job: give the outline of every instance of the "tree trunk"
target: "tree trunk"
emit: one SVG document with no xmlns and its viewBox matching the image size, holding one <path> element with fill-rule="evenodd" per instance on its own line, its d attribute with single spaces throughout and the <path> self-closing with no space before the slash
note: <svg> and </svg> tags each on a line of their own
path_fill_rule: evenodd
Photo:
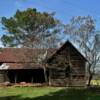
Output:
<svg viewBox="0 0 100 100">
<path fill-rule="evenodd" d="M 87 86 L 89 86 L 87 87 L 91 86 L 91 82 L 93 75 L 94 74 L 90 74 L 89 77 Z"/>
<path fill-rule="evenodd" d="M 44 73 L 45 81 L 47 84 L 47 76 L 46 71 L 46 67 L 44 67 Z"/>
</svg>

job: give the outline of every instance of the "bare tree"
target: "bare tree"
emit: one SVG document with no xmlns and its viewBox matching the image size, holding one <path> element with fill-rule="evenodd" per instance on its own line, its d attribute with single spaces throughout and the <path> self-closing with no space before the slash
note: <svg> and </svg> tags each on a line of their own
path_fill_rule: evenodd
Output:
<svg viewBox="0 0 100 100">
<path fill-rule="evenodd" d="M 99 30 L 98 33 L 95 28 L 95 23 L 94 19 L 90 16 L 85 17 L 77 16 L 78 17 L 73 17 L 70 22 L 69 24 L 65 25 L 65 30 L 64 32 L 70 40 L 74 41 L 77 46 L 78 47 L 79 47 L 82 53 L 83 53 L 87 60 L 87 70 L 89 75 L 88 78 L 88 84 L 86 85 L 90 86 L 91 81 L 95 72 L 95 69 L 97 65 L 100 61 L 100 34 Z"/>
</svg>

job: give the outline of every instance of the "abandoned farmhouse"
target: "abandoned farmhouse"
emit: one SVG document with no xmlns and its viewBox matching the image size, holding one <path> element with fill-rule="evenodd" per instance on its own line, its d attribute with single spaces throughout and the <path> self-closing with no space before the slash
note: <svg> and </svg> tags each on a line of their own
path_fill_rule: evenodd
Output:
<svg viewBox="0 0 100 100">
<path fill-rule="evenodd" d="M 0 83 L 5 82 L 18 83 L 22 82 L 33 83 L 46 83 L 50 85 L 57 86 L 84 86 L 86 82 L 86 74 L 85 65 L 87 60 L 84 57 L 73 45 L 71 42 L 67 41 L 59 48 L 57 49 L 50 49 L 52 48 L 46 49 L 42 49 L 24 48 L 5 48 L 0 51 Z M 41 60 L 45 55 L 45 59 L 42 59 L 42 62 Z"/>
</svg>

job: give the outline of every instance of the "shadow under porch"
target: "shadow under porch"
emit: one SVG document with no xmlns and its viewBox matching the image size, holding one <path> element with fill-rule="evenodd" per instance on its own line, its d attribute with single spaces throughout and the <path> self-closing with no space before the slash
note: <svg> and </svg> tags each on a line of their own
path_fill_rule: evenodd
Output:
<svg viewBox="0 0 100 100">
<path fill-rule="evenodd" d="M 15 70 L 11 70 L 5 71 L 7 77 L 9 81 L 9 82 L 14 83 L 26 82 L 29 83 L 44 83 L 45 82 L 44 69 L 40 68 L 42 69 L 25 69 Z"/>
</svg>

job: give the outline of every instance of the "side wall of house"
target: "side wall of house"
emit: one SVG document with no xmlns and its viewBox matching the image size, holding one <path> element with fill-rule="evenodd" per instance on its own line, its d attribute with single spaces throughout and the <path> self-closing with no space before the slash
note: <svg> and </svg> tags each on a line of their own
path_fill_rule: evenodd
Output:
<svg viewBox="0 0 100 100">
<path fill-rule="evenodd" d="M 49 83 L 50 85 L 61 86 L 84 86 L 85 84 L 85 61 L 82 55 L 69 43 L 67 43 L 67 44 L 60 48 L 48 61 L 49 77 Z"/>
</svg>

